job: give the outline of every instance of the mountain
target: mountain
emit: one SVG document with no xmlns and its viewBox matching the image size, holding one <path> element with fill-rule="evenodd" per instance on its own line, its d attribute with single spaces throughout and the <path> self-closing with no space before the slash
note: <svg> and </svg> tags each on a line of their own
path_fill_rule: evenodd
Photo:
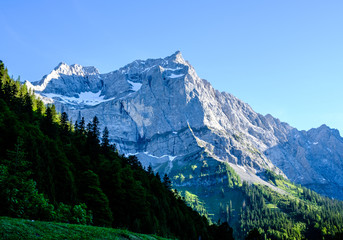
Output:
<svg viewBox="0 0 343 240">
<path fill-rule="evenodd" d="M 164 236 L 175 236 L 181 239 L 232 239 L 233 235 L 238 239 L 309 239 L 341 239 L 343 235 L 343 202 L 323 196 L 288 180 L 274 168 L 275 172 L 267 168 L 253 175 L 248 168 L 240 167 L 246 174 L 239 174 L 251 182 L 243 181 L 234 169 L 234 165 L 216 158 L 211 153 L 205 141 L 198 138 L 202 130 L 191 128 L 188 121 L 188 128 L 184 132 L 190 131 L 200 146 L 200 150 L 184 156 L 182 162 L 179 157 L 169 155 L 161 156 L 161 161 L 156 164 L 160 171 L 168 170 L 177 191 L 171 188 L 170 178 L 165 174 L 162 182 L 158 172 L 154 173 L 151 167 L 144 169 L 136 156 L 125 157 L 109 144 L 108 131 L 104 131 L 100 142 L 99 120 L 96 116 L 86 125 L 83 118 L 73 126 L 65 112 L 58 114 L 54 105 L 46 106 L 29 91 L 26 85 L 22 85 L 9 77 L 3 64 L 0 60 L 0 160 L 0 201 L 3 207 L 0 211 L 0 215 L 30 219 L 118 227 L 146 233 L 157 233 Z M 77 93 L 73 98 L 60 95 L 59 99 L 75 98 L 73 105 L 84 102 L 83 108 L 96 107 L 93 101 L 90 105 L 92 91 Z M 99 93 L 95 91 L 98 102 L 109 102 Z M 149 161 L 157 158 L 147 152 L 142 153 Z M 223 223 L 209 225 L 211 219 Z M 243 141 L 239 135 L 233 137 L 238 141 Z M 192 209 L 198 210 L 202 217 Z M 54 101 L 45 97 L 48 102 Z M 170 166 L 171 161 L 176 162 Z"/>
<path fill-rule="evenodd" d="M 108 127 L 111 141 L 115 144 L 120 153 L 127 155 L 136 155 L 146 168 L 150 165 L 161 174 L 167 173 L 173 181 L 173 186 L 184 195 L 194 194 L 198 198 L 193 205 L 215 221 L 219 218 L 234 225 L 244 204 L 244 192 L 231 189 L 240 186 L 241 179 L 250 183 L 266 185 L 281 194 L 287 194 L 287 190 L 272 182 L 268 177 L 268 170 L 329 197 L 343 199 L 343 140 L 337 130 L 331 129 L 324 125 L 319 128 L 308 131 L 300 131 L 269 115 L 264 116 L 257 113 L 247 104 L 230 94 L 215 90 L 210 83 L 198 76 L 195 70 L 182 56 L 179 51 L 163 59 L 137 60 L 115 71 L 105 74 L 99 74 L 95 67 L 61 64 L 39 82 L 25 84 L 47 103 L 54 103 L 58 111 L 67 113 L 74 120 L 80 121 L 82 116 L 89 122 L 96 114 L 101 124 L 101 128 Z M 235 207 L 234 214 L 223 214 L 230 201 Z"/>
<path fill-rule="evenodd" d="M 59 111 L 66 111 L 71 118 L 78 121 L 82 115 L 88 121 L 96 114 L 101 124 L 108 127 L 111 139 L 116 145 L 119 151 L 127 155 L 137 155 L 144 165 L 151 165 L 160 172 L 175 173 L 192 159 L 197 162 L 201 155 L 209 165 L 227 161 L 243 180 L 270 185 L 259 176 L 265 169 L 269 169 L 290 179 L 295 182 L 308 187 L 322 194 L 343 200 L 343 140 L 338 131 L 324 125 L 318 128 L 307 131 L 300 131 L 282 122 L 270 115 L 263 116 L 257 113 L 247 104 L 230 94 L 213 89 L 210 83 L 198 77 L 194 69 L 182 56 L 180 51 L 163 59 L 137 60 L 115 71 L 101 75 L 96 68 L 61 63 L 40 81 L 32 84 L 27 82 L 27 86 L 43 97 L 47 103 L 54 103 Z"/>
</svg>

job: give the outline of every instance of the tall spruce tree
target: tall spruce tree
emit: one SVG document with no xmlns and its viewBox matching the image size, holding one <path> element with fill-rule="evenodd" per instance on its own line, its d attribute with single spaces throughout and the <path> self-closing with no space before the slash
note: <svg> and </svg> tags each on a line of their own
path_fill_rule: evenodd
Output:
<svg viewBox="0 0 343 240">
<path fill-rule="evenodd" d="M 163 185 L 169 190 L 171 190 L 171 181 L 167 174 L 165 172 L 163 179 Z"/>
<path fill-rule="evenodd" d="M 101 146 L 103 150 L 104 152 L 105 150 L 105 152 L 109 150 L 110 146 L 109 137 L 109 132 L 107 127 L 105 127 L 103 131 L 103 133 L 101 141 Z"/>
<path fill-rule="evenodd" d="M 67 135 L 69 130 L 69 127 L 68 116 L 66 112 L 63 112 L 61 115 L 60 120 L 60 124 L 62 129 L 62 133 L 63 135 Z"/>
</svg>

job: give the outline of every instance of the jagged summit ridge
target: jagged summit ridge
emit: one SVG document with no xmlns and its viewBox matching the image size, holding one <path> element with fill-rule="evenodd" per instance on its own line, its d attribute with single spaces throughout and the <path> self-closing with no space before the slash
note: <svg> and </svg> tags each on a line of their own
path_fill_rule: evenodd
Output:
<svg viewBox="0 0 343 240">
<path fill-rule="evenodd" d="M 266 169 L 270 169 L 295 181 L 327 195 L 343 198 L 343 191 L 335 191 L 332 186 L 343 190 L 343 179 L 337 179 L 329 174 L 331 170 L 343 177 L 342 155 L 343 151 L 342 138 L 333 131 L 326 131 L 324 127 L 308 131 L 300 131 L 269 115 L 263 116 L 257 113 L 247 104 L 230 94 L 215 90 L 209 82 L 200 78 L 193 67 L 183 59 L 181 52 L 176 52 L 170 56 L 158 59 L 136 60 L 113 72 L 101 74 L 92 69 L 87 73 L 81 65 L 61 65 L 58 69 L 65 69 L 65 73 L 60 73 L 48 82 L 43 90 L 38 93 L 54 102 L 58 110 L 66 111 L 71 118 L 75 120 L 81 115 L 89 122 L 96 114 L 103 126 L 109 127 L 112 139 L 121 153 L 137 155 L 144 165 L 151 164 L 155 170 L 175 174 L 191 162 L 205 161 L 210 166 L 214 166 L 219 162 L 228 162 L 244 180 L 269 185 L 259 175 Z"/>
<path fill-rule="evenodd" d="M 56 90 L 58 90 L 63 94 L 68 96 L 70 91 L 76 92 L 79 90 L 84 90 L 83 84 L 84 85 L 88 84 L 91 89 L 94 90 L 92 85 L 96 84 L 96 78 L 99 74 L 98 70 L 94 67 L 84 67 L 80 65 L 76 64 L 70 65 L 70 66 L 65 63 L 61 62 L 50 74 L 46 75 L 39 81 L 32 84 L 26 80 L 26 85 L 31 89 L 37 92 L 57 93 Z"/>
</svg>

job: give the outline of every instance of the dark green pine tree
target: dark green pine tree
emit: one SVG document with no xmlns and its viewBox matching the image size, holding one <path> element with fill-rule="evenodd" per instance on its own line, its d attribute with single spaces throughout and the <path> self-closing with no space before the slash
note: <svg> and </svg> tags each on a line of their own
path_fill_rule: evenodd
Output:
<svg viewBox="0 0 343 240">
<path fill-rule="evenodd" d="M 109 136 L 109 132 L 107 127 L 105 127 L 103 133 L 101 141 L 101 147 L 104 152 L 107 152 L 110 148 Z"/>
<path fill-rule="evenodd" d="M 50 138 L 56 138 L 57 134 L 57 129 L 54 123 L 53 118 L 54 120 L 54 115 L 52 107 L 48 106 L 45 112 L 45 118 L 42 119 L 42 128 L 43 132 L 47 134 Z"/>
<path fill-rule="evenodd" d="M 154 173 L 151 165 L 150 163 L 147 169 L 148 174 L 149 172 L 149 175 L 154 175 Z"/>
<path fill-rule="evenodd" d="M 66 136 L 67 135 L 69 131 L 69 127 L 68 116 L 66 112 L 63 112 L 61 115 L 60 119 L 60 123 L 62 131 L 62 135 Z"/>
<path fill-rule="evenodd" d="M 95 116 L 91 122 L 87 124 L 87 137 L 89 141 L 89 144 L 98 145 L 100 141 L 99 140 L 100 133 L 99 126 L 99 121 L 97 117 Z"/>
<path fill-rule="evenodd" d="M 167 174 L 165 172 L 163 179 L 163 185 L 169 190 L 171 190 L 171 181 Z"/>
<path fill-rule="evenodd" d="M 84 134 L 86 129 L 85 126 L 85 122 L 84 117 L 81 118 L 80 116 L 80 119 L 75 122 L 75 129 L 78 134 Z"/>
<path fill-rule="evenodd" d="M 78 133 L 79 133 L 79 123 L 76 119 L 74 126 L 75 131 Z"/>
<path fill-rule="evenodd" d="M 80 132 L 83 134 L 85 131 L 85 121 L 84 117 L 82 117 L 80 122 L 79 125 Z"/>
<path fill-rule="evenodd" d="M 0 98 L 4 97 L 3 96 L 3 89 L 2 91 L 3 87 L 3 79 L 5 75 L 5 68 L 4 64 L 0 59 Z"/>
<path fill-rule="evenodd" d="M 32 97 L 27 91 L 24 95 L 24 101 L 23 108 L 24 112 L 28 114 L 30 116 L 30 120 L 32 117 L 33 111 L 32 113 L 33 102 Z"/>
<path fill-rule="evenodd" d="M 97 117 L 98 116 L 94 116 L 93 120 L 92 121 L 91 130 L 94 137 L 98 140 L 99 140 L 100 133 L 99 126 L 99 121 Z"/>
<path fill-rule="evenodd" d="M 97 117 L 95 116 L 91 122 L 87 124 L 87 131 L 86 146 L 86 150 L 91 159 L 91 164 L 92 162 L 93 167 L 98 168 L 100 163 L 99 159 L 99 155 L 101 151 L 101 148 L 99 138 L 100 133 L 99 128 L 99 121 Z"/>
</svg>

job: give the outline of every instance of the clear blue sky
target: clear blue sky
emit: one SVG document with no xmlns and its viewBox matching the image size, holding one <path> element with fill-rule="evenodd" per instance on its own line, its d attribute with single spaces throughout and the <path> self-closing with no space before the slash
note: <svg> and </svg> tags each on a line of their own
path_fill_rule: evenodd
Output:
<svg viewBox="0 0 343 240">
<path fill-rule="evenodd" d="M 115 70 L 128 63 L 138 59 L 166 57 L 179 49 L 183 55 L 195 68 L 199 76 L 211 82 L 216 89 L 231 93 L 251 105 L 255 111 L 264 114 L 269 113 L 301 130 L 319 126 L 324 123 L 343 132 L 343 109 L 342 105 L 343 73 L 343 1 L 293 0 L 282 1 L 270 0 L 182 1 L 178 0 L 96 1 L 67 0 L 49 1 L 6 0 L 1 2 L 0 19 L 0 56 L 16 79 L 19 74 L 22 80 L 36 81 L 49 72 L 61 61 L 71 64 L 94 65 L 103 73 Z"/>
</svg>

